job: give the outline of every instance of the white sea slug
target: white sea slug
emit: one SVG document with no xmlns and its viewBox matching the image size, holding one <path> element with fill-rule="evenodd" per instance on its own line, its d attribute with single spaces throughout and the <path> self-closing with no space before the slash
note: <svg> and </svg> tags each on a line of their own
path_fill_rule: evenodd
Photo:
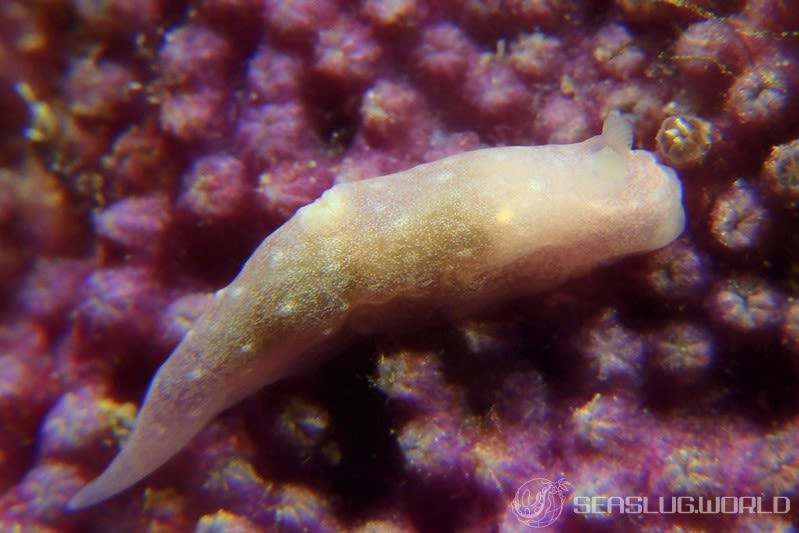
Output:
<svg viewBox="0 0 799 533">
<path fill-rule="evenodd" d="M 651 152 L 631 149 L 631 126 L 615 112 L 605 122 L 602 134 L 577 144 L 483 149 L 464 153 L 382 177 L 336 185 L 301 210 L 260 244 L 234 281 L 221 291 L 152 379 L 131 438 L 106 470 L 74 496 L 68 505 L 72 510 L 87 507 L 117 494 L 148 475 L 174 455 L 218 413 L 261 388 L 333 354 L 352 334 L 378 333 L 393 324 L 457 318 L 483 306 L 523 294 L 547 289 L 621 256 L 658 249 L 673 241 L 684 228 L 681 185 L 674 171 L 658 163 Z"/>
</svg>

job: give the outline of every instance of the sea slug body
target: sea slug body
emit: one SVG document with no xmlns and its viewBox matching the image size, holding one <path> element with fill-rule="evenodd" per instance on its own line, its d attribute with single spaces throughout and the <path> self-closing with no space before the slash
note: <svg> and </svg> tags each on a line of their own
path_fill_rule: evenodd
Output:
<svg viewBox="0 0 799 533">
<path fill-rule="evenodd" d="M 685 220 L 680 183 L 674 170 L 659 164 L 650 152 L 632 149 L 631 126 L 614 112 L 606 119 L 602 134 L 577 144 L 482 149 L 457 155 L 390 175 L 335 186 L 304 208 L 263 241 L 230 285 L 222 289 L 153 378 L 129 441 L 105 471 L 76 494 L 68 504 L 71 509 L 85 508 L 115 495 L 148 475 L 178 452 L 213 416 L 264 386 L 316 363 L 354 335 L 377 333 L 394 324 L 434 318 L 458 318 L 481 307 L 522 294 L 548 289 L 619 257 L 664 247 L 682 232 Z"/>
</svg>

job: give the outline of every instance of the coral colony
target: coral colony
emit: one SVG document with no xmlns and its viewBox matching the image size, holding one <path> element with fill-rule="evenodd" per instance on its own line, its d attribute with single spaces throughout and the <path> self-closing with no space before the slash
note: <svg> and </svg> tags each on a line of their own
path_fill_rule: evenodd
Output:
<svg viewBox="0 0 799 533">
<path fill-rule="evenodd" d="M 792 531 L 799 518 L 799 223 L 799 2 L 768 0 L 639 2 L 339 0 L 6 0 L 0 4 L 0 466 L 0 530 L 29 532 L 463 531 L 527 531 L 546 522 L 563 531 Z M 128 444 L 152 376 L 196 323 L 207 323 L 221 295 L 259 245 L 285 222 L 319 229 L 316 242 L 281 241 L 287 255 L 308 259 L 380 206 L 340 192 L 362 191 L 370 179 L 483 148 L 579 143 L 617 120 L 631 129 L 633 149 L 647 150 L 680 176 L 686 228 L 675 241 L 656 251 L 622 259 L 540 292 L 515 290 L 487 306 L 448 318 L 385 298 L 347 316 L 348 337 L 318 361 L 294 362 L 296 372 L 211 418 L 174 456 L 132 485 L 73 500 Z M 498 242 L 485 224 L 512 224 L 525 197 L 506 193 L 509 209 L 469 211 L 504 192 L 504 170 L 484 173 L 492 182 L 428 208 L 428 218 L 407 220 L 412 238 L 380 242 L 378 231 L 349 240 L 343 258 L 423 286 L 430 272 L 467 276 L 466 247 Z M 619 177 L 625 137 L 609 125 L 587 166 L 576 156 L 587 176 Z M 314 307 L 309 280 L 329 276 L 332 263 L 320 260 L 299 285 L 285 272 L 297 306 Z M 579 195 L 610 194 L 622 204 L 642 195 L 612 180 L 580 182 Z M 617 216 L 582 226 L 581 249 L 596 251 Z M 679 497 L 704 506 L 735 501 L 738 513 L 672 513 Z M 586 204 L 572 202 L 568 216 L 533 225 L 553 229 L 586 221 Z M 433 198 L 429 183 L 406 195 L 419 207 Z M 265 315 L 246 331 L 283 338 L 256 328 L 275 321 Z M 663 247 L 675 234 L 625 253 Z M 192 380 L 214 379 L 189 364 Z M 451 250 L 449 255 L 413 256 L 428 249 Z M 335 185 L 322 202 L 294 214 Z M 219 404 L 231 406 L 243 383 Z M 537 265 L 554 266 L 542 250 Z M 758 514 L 745 498 L 761 498 Z M 542 209 L 561 204 L 554 194 Z M 178 415 L 192 416 L 192 401 Z M 184 394 L 167 385 L 162 394 Z M 442 309 L 459 305 L 444 297 Z"/>
</svg>

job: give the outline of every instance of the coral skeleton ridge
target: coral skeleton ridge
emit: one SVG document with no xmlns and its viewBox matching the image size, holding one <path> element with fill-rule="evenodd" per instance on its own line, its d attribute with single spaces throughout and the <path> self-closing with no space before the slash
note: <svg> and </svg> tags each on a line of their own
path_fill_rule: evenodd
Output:
<svg viewBox="0 0 799 533">
<path fill-rule="evenodd" d="M 659 164 L 649 151 L 631 150 L 632 126 L 614 111 L 606 119 L 602 134 L 577 144 L 488 148 L 467 152 L 390 175 L 336 185 L 303 209 L 261 243 L 232 283 L 220 291 L 153 378 L 129 441 L 107 469 L 73 497 L 68 506 L 75 510 L 98 503 L 132 486 L 171 458 L 218 413 L 266 385 L 298 371 L 331 354 L 353 335 L 375 333 L 397 322 L 406 324 L 413 317 L 458 318 L 481 307 L 522 294 L 548 289 L 619 257 L 661 248 L 674 240 L 685 227 L 681 185 L 674 170 Z"/>
</svg>

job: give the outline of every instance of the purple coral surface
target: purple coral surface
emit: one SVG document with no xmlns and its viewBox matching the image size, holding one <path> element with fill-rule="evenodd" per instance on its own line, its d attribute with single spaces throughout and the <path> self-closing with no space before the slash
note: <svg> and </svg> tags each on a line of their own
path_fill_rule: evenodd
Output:
<svg viewBox="0 0 799 533">
<path fill-rule="evenodd" d="M 533 507 L 511 504 L 525 482 L 543 477 L 549 505 L 564 505 L 552 527 L 562 531 L 794 531 L 799 518 L 799 121 L 799 4 L 796 0 L 672 1 L 368 0 L 6 0 L 0 3 L 0 387 L 0 531 L 529 531 L 513 510 Z M 64 510 L 65 501 L 106 466 L 128 436 L 150 378 L 217 290 L 229 282 L 260 240 L 331 185 L 385 174 L 477 147 L 579 141 L 599 132 L 604 116 L 616 108 L 634 123 L 636 146 L 657 152 L 681 173 L 689 224 L 683 237 L 663 250 L 606 267 L 549 293 L 528 296 L 458 324 L 423 324 L 412 334 L 361 339 L 317 370 L 267 388 L 215 419 L 178 456 L 145 480 L 105 503 L 77 513 Z M 763 497 L 764 505 L 783 504 L 778 514 L 654 514 L 581 512 L 574 502 L 624 496 L 663 498 Z"/>
</svg>

